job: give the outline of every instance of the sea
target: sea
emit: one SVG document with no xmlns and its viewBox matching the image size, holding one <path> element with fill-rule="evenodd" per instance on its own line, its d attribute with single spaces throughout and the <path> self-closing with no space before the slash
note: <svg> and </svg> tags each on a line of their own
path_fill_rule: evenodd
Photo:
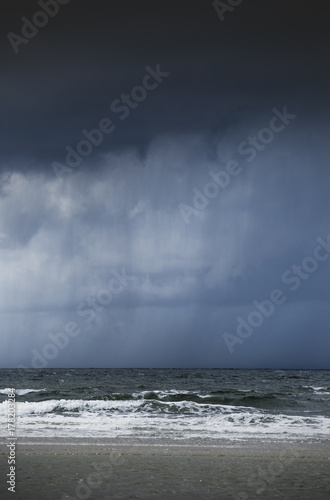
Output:
<svg viewBox="0 0 330 500">
<path fill-rule="evenodd" d="M 324 440 L 330 437 L 330 371 L 316 370 L 273 370 L 213 369 L 0 369 L 0 418 L 2 422 L 7 422 L 7 402 L 9 391 L 14 387 L 16 395 L 16 437 L 22 443 L 43 441 L 48 439 L 68 443 L 75 440 L 92 440 L 103 444 L 107 440 L 123 443 L 127 441 L 140 443 L 215 444 L 223 439 L 231 441 L 246 440 L 253 438 L 266 440 Z M 8 439 L 8 428 L 3 424 L 0 428 L 0 440 Z"/>
</svg>

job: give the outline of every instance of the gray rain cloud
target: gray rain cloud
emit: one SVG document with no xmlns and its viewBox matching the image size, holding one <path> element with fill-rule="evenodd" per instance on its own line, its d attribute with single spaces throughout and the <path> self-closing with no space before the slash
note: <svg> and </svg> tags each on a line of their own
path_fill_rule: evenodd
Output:
<svg viewBox="0 0 330 500">
<path fill-rule="evenodd" d="M 285 14 L 274 1 L 267 10 L 256 2 L 244 2 L 220 22 L 211 2 L 182 2 L 179 8 L 159 1 L 159 10 L 142 1 L 140 11 L 132 4 L 127 14 L 119 4 L 98 9 L 71 1 L 16 55 L 7 40 L 2 40 L 1 53 L 4 62 L 2 151 L 0 157 L 0 313 L 1 317 L 0 366 L 116 367 L 241 367 L 324 368 L 328 366 L 330 289 L 329 156 L 326 90 L 329 77 L 324 58 L 329 44 L 328 34 L 322 38 L 323 21 L 312 17 L 306 34 L 307 14 L 289 7 Z M 54 173 L 53 162 L 64 164 L 69 150 L 78 159 L 79 141 L 101 138 L 81 133 L 95 131 L 104 117 L 112 120 L 116 129 L 107 134 L 61 176 Z M 18 30 L 20 17 L 37 11 L 37 3 L 18 4 L 14 10 L 7 6 L 5 32 Z M 154 73 L 158 64 L 165 75 L 162 81 L 144 79 L 148 68 Z M 128 107 L 129 114 L 115 113 L 111 103 Z M 283 292 L 277 303 L 270 303 L 274 289 Z M 282 31 L 278 35 L 277 19 L 286 15 Z"/>
</svg>

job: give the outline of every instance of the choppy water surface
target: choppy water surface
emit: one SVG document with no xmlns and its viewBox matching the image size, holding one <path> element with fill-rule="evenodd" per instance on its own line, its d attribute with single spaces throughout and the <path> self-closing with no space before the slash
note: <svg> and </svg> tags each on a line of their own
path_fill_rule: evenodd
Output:
<svg viewBox="0 0 330 500">
<path fill-rule="evenodd" d="M 197 442 L 221 439 L 269 438 L 276 439 L 298 438 L 303 439 L 323 439 L 330 436 L 330 371 L 296 370 L 248 370 L 128 369 L 35 369 L 31 370 L 0 370 L 0 417 L 6 419 L 8 390 L 14 386 L 17 396 L 17 436 L 23 438 L 126 438 L 167 440 Z M 7 437 L 7 429 L 2 426 L 0 437 Z"/>
</svg>

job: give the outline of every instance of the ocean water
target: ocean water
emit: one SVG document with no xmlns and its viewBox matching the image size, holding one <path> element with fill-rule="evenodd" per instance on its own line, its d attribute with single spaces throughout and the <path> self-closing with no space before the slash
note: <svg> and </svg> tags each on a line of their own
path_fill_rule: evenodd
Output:
<svg viewBox="0 0 330 500">
<path fill-rule="evenodd" d="M 106 439 L 123 442 L 127 439 L 145 442 L 168 442 L 194 444 L 211 444 L 223 439 L 235 441 L 253 438 L 274 439 L 324 440 L 330 437 L 330 371 L 297 370 L 173 369 L 51 369 L 11 370 L 1 369 L 0 374 L 0 419 L 5 423 L 7 416 L 7 395 L 11 387 L 16 389 L 16 435 L 21 442 L 49 439 L 68 442 L 73 439 L 96 439 L 101 443 Z M 8 431 L 6 426 L 0 426 L 0 439 L 8 438 Z"/>
</svg>

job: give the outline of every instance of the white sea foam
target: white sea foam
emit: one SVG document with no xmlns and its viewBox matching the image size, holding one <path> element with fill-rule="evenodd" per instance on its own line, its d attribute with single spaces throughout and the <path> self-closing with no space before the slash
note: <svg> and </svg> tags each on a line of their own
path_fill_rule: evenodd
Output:
<svg viewBox="0 0 330 500">
<path fill-rule="evenodd" d="M 25 395 L 30 393 L 39 392 L 45 391 L 45 389 L 38 389 L 40 390 L 32 389 L 15 389 L 15 391 L 16 395 L 20 396 Z M 4 388 L 6 389 L 0 389 L 0 394 L 8 394 L 10 393 L 12 389 L 8 388 Z"/>
<path fill-rule="evenodd" d="M 170 402 L 158 401 L 136 399 L 132 400 L 68 400 L 63 399 L 38 402 L 17 402 L 17 437 L 68 437 L 123 438 L 127 437 L 146 438 L 170 438 L 179 440 L 190 438 L 218 439 L 222 438 L 239 439 L 262 436 L 266 438 L 279 439 L 297 438 L 304 439 L 328 437 L 330 432 L 330 418 L 315 416 L 310 417 L 268 413 L 262 410 L 249 407 L 222 405 L 212 405 L 212 412 L 209 404 L 200 404 L 189 401 Z M 7 403 L 3 401 L 0 405 L 0 419 L 6 417 Z M 5 436 L 7 430 L 3 428 L 0 435 Z M 175 404 L 176 412 L 173 410 Z"/>
<path fill-rule="evenodd" d="M 316 393 L 326 394 L 330 394 L 329 389 L 329 387 L 322 387 L 307 386 L 303 386 L 304 388 L 313 390 Z"/>
</svg>

